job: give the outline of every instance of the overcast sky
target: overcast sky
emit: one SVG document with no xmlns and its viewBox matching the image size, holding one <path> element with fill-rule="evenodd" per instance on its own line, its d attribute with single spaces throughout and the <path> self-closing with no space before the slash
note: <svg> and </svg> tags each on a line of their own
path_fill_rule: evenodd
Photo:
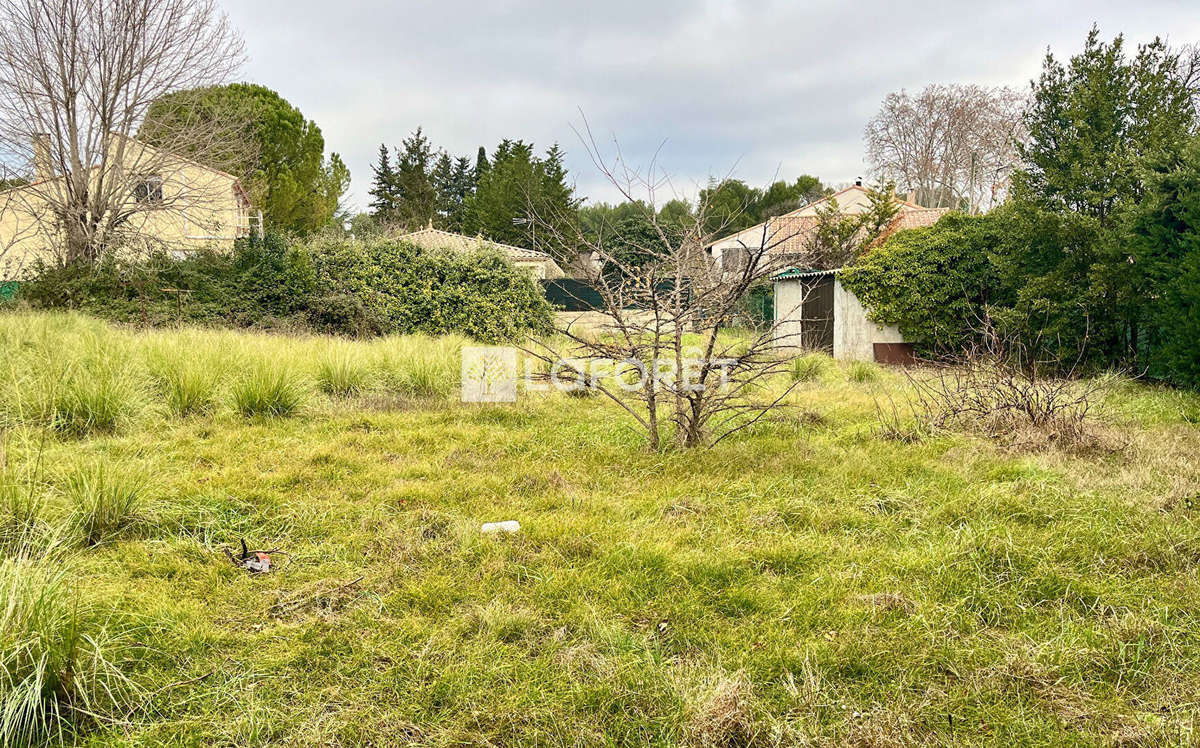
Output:
<svg viewBox="0 0 1200 748">
<path fill-rule="evenodd" d="M 249 56 L 244 78 L 273 88 L 321 126 L 328 150 L 340 152 L 353 173 L 349 205 L 365 209 L 378 144 L 396 145 L 420 124 L 435 145 L 465 156 L 507 137 L 533 141 L 541 150 L 558 141 L 580 194 L 593 202 L 617 197 L 594 167 L 576 133 L 585 117 L 609 154 L 614 137 L 631 165 L 644 169 L 655 152 L 677 191 L 687 197 L 711 175 L 731 174 L 756 185 L 809 172 L 832 184 L 849 182 L 864 172 L 861 130 L 888 91 L 920 89 L 930 82 L 1025 86 L 1038 70 L 1047 47 L 1064 56 L 1077 51 L 1094 21 L 1107 38 L 1120 32 L 1138 42 L 1160 35 L 1177 44 L 1200 42 L 1200 3 L 1193 1 L 997 1 L 978 8 L 969 3 L 878 0 L 802 2 L 611 0 L 584 3 L 565 0 L 404 2 L 400 0 L 223 0 L 244 35 Z"/>
</svg>

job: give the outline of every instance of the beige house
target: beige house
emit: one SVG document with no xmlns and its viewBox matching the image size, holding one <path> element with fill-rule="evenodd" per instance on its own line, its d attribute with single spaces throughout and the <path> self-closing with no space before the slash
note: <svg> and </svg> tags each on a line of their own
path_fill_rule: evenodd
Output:
<svg viewBox="0 0 1200 748">
<path fill-rule="evenodd" d="M 721 239 L 711 246 L 710 254 L 720 267 L 730 267 L 749 250 L 760 249 L 765 245 L 769 248 L 769 256 L 778 263 L 790 257 L 801 258 L 806 253 L 811 231 L 816 227 L 818 211 L 835 203 L 839 212 L 845 215 L 858 215 L 868 212 L 871 207 L 867 189 L 858 183 L 827 197 L 813 202 L 799 209 L 776 217 Z M 945 208 L 925 208 L 909 200 L 902 200 L 897 203 L 898 211 L 892 222 L 884 231 L 879 242 L 902 229 L 932 225 L 950 210 Z"/>
<path fill-rule="evenodd" d="M 235 176 L 115 133 L 106 140 L 105 167 L 93 166 L 88 175 L 89 189 L 106 189 L 112 197 L 111 204 L 120 206 L 101 222 L 113 242 L 125 251 L 160 249 L 178 254 L 206 247 L 229 251 L 236 239 L 250 235 L 252 227 L 261 232 L 261 212 L 255 212 L 243 186 Z M 37 259 L 49 262 L 62 258 L 63 233 L 52 206 L 63 204 L 70 179 L 54 172 L 47 136 L 38 136 L 34 143 L 34 179 L 30 183 L 0 192 L 0 279 L 21 279 Z"/>
<path fill-rule="evenodd" d="M 396 238 L 426 249 L 448 250 L 458 252 L 467 252 L 478 249 L 486 249 L 497 250 L 509 259 L 515 266 L 527 270 L 536 279 L 552 279 L 563 278 L 565 274 L 559 265 L 546 253 L 492 241 L 477 237 L 466 236 L 429 227 L 421 230 L 401 235 Z"/>
</svg>

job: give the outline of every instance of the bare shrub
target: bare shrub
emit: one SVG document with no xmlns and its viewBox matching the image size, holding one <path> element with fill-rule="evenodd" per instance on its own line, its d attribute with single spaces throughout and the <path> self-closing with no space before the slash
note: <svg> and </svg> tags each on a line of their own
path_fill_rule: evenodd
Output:
<svg viewBox="0 0 1200 748">
<path fill-rule="evenodd" d="M 964 428 L 983 433 L 993 438 L 1016 437 L 1028 439 L 1033 446 L 1055 443 L 1071 447 L 1086 445 L 1091 439 L 1091 414 L 1102 386 L 1101 381 L 1076 379 L 1073 369 L 1063 372 L 1060 362 L 1039 359 L 1021 342 L 1009 339 L 993 325 L 985 321 L 980 335 L 956 357 L 915 370 L 905 370 L 915 396 L 913 407 L 918 429 Z"/>
</svg>

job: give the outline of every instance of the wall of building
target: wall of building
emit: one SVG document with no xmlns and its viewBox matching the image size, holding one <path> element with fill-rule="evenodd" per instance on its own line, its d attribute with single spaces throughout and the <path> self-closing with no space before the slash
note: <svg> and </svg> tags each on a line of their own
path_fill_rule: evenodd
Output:
<svg viewBox="0 0 1200 748">
<path fill-rule="evenodd" d="M 207 247 L 223 250 L 231 249 L 235 238 L 249 234 L 249 208 L 238 196 L 235 186 L 236 180 L 231 176 L 170 155 L 156 153 L 151 157 L 128 152 L 125 163 L 148 164 L 162 181 L 162 202 L 157 205 L 130 204 L 134 211 L 120 230 L 148 249 L 189 251 Z M 63 189 L 62 176 L 0 193 L 0 280 L 24 278 L 36 260 L 53 261 L 64 243 L 49 207 L 48 197 Z"/>
<path fill-rule="evenodd" d="M 835 280 L 834 295 L 834 358 L 844 360 L 874 360 L 874 343 L 900 343 L 905 342 L 897 327 L 893 325 L 880 325 L 869 319 L 867 310 L 853 293 L 843 287 L 839 280 Z"/>
<path fill-rule="evenodd" d="M 859 360 L 874 361 L 874 343 L 900 343 L 905 342 L 897 327 L 893 325 L 880 325 L 870 320 L 867 310 L 853 293 L 843 287 L 839 280 L 834 281 L 834 358 L 842 360 Z M 798 279 L 775 281 L 775 319 L 778 323 L 777 337 L 783 340 L 786 348 L 798 348 L 802 329 L 800 305 L 804 298 L 804 283 Z"/>
<path fill-rule="evenodd" d="M 789 348 L 800 348 L 802 339 L 801 306 L 804 299 L 804 285 L 798 280 L 777 281 L 774 285 L 774 304 L 775 312 L 774 317 L 778 324 L 776 331 L 776 337 L 782 346 Z"/>
</svg>

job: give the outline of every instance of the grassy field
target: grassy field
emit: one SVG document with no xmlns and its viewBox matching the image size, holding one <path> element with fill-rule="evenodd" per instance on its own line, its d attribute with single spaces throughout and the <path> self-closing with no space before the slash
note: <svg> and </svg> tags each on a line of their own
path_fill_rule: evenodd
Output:
<svg viewBox="0 0 1200 748">
<path fill-rule="evenodd" d="M 962 432 L 895 440 L 881 425 L 880 403 L 905 396 L 906 380 L 895 372 L 812 359 L 798 365 L 789 409 L 710 450 L 649 454 L 617 408 L 598 399 L 541 393 L 510 406 L 457 403 L 458 340 L 405 338 L 358 343 L 209 331 L 124 332 L 80 316 L 0 315 L 0 415 L 3 443 L 0 727 L 18 743 L 23 732 L 91 745 L 591 745 L 1195 744 L 1200 738 L 1200 398 L 1113 378 L 1096 413 L 1100 446 L 1072 451 L 1021 446 Z M 245 540 L 251 547 L 279 549 L 272 574 L 253 576 L 232 566 L 222 549 Z M 483 535 L 480 523 L 513 519 L 522 525 L 515 535 Z M 71 721 L 50 723 L 55 708 Z"/>
</svg>

